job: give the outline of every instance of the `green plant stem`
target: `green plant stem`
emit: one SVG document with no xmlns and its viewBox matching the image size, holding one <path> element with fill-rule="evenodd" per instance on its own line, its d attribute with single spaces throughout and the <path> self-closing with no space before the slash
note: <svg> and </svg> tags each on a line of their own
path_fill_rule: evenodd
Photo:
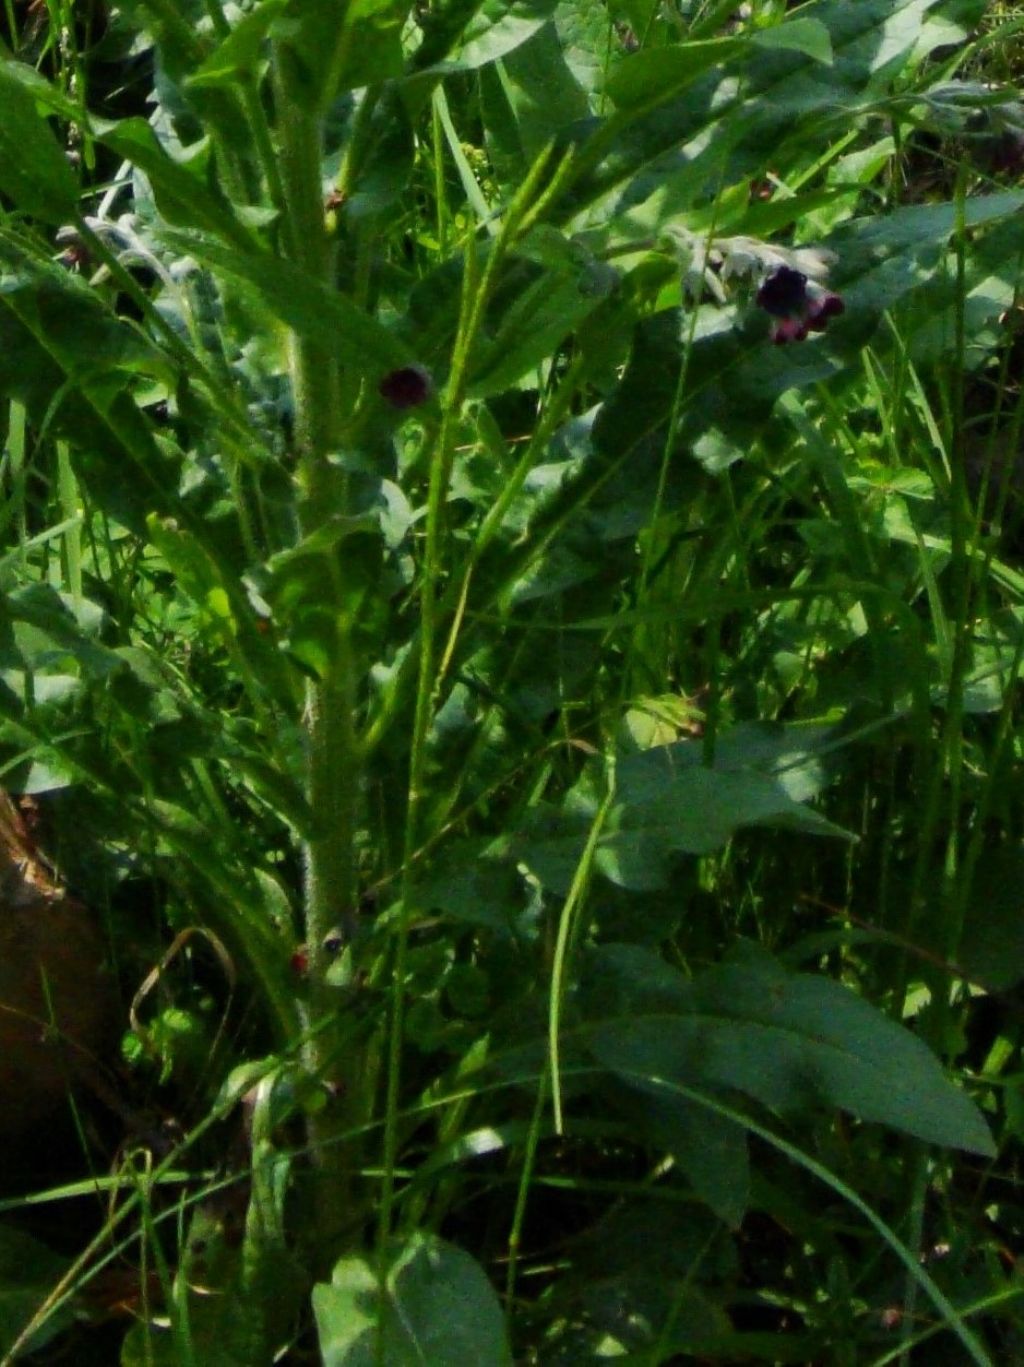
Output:
<svg viewBox="0 0 1024 1367">
<path fill-rule="evenodd" d="M 328 662 L 320 678 L 307 684 L 304 717 L 306 740 L 305 792 L 318 826 L 305 842 L 304 920 L 309 962 L 309 1019 L 316 1022 L 336 1009 L 336 994 L 325 978 L 330 961 L 323 944 L 329 933 L 349 919 L 355 903 L 354 841 L 362 759 L 354 721 L 357 681 L 339 563 L 333 557 L 327 562 L 334 610 L 334 634 Z M 341 427 L 339 367 L 336 358 L 321 341 L 293 334 L 290 355 L 300 489 L 299 534 L 308 535 L 332 515 L 344 511 L 346 495 L 345 477 L 331 461 Z M 321 125 L 292 88 L 285 64 L 276 52 L 274 69 L 282 183 L 288 215 L 285 236 L 291 258 L 314 279 L 333 284 L 332 249 L 325 229 L 321 173 Z M 348 1221 L 349 1157 L 337 1138 L 345 1123 L 344 1108 L 328 1106 L 308 1117 L 308 1134 L 315 1171 L 313 1194 L 318 1260 L 329 1260 Z M 359 1093 L 352 1067 L 339 1076 L 335 1031 L 311 1031 L 305 1059 L 313 1075 L 340 1086 L 347 1097 Z"/>
<path fill-rule="evenodd" d="M 548 1022 L 548 1061 L 555 1133 L 561 1137 L 565 1131 L 561 1078 L 561 1036 L 563 1007 L 567 991 L 569 963 L 573 943 L 578 934 L 579 914 L 584 903 L 599 840 L 615 797 L 615 755 L 610 752 L 606 760 L 606 790 L 594 817 L 560 916 L 552 967 Z"/>
<path fill-rule="evenodd" d="M 396 940 L 387 1059 L 383 1176 L 379 1209 L 378 1236 L 383 1265 L 394 1205 L 394 1177 L 398 1154 L 398 1124 L 407 955 L 413 899 L 412 870 L 420 836 L 421 814 L 427 769 L 427 744 L 438 684 L 438 636 L 441 623 L 442 556 L 447 493 L 453 463 L 456 432 L 469 379 L 473 349 L 501 263 L 518 234 L 549 195 L 553 181 L 545 192 L 539 191 L 552 151 L 550 144 L 541 152 L 509 207 L 501 229 L 491 246 L 482 272 L 474 243 L 466 251 L 462 293 L 450 377 L 439 431 L 431 459 L 423 569 L 420 593 L 418 652 L 409 652 L 418 667 L 404 842 L 401 911 Z"/>
<path fill-rule="evenodd" d="M 548 1089 L 548 1073 L 546 1068 L 539 1078 L 534 1108 L 527 1134 L 522 1164 L 517 1185 L 516 1200 L 508 1239 L 505 1301 L 506 1331 L 511 1339 L 517 1277 L 527 1205 L 531 1183 L 535 1172 L 538 1149 L 543 1127 L 543 1115 Z"/>
</svg>

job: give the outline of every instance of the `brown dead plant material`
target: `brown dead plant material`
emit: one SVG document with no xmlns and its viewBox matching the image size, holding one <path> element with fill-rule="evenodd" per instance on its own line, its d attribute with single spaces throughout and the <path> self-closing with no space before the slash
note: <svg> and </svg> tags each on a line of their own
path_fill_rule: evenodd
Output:
<svg viewBox="0 0 1024 1367">
<path fill-rule="evenodd" d="M 0 790 L 0 1098 L 0 1141 L 22 1136 L 60 1107 L 74 1083 L 95 1071 L 96 1057 L 110 1036 L 113 1013 L 111 981 L 104 971 L 104 945 L 96 920 L 85 907 L 67 894 L 56 874 L 34 844 L 16 804 Z"/>
</svg>

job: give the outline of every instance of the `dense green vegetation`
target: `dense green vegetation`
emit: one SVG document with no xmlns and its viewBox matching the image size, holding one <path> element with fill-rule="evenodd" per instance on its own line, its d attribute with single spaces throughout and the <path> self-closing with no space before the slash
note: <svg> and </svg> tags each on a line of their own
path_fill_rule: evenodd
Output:
<svg viewBox="0 0 1024 1367">
<path fill-rule="evenodd" d="M 1020 1145 L 1024 1135 L 1024 794 L 1018 681 L 1024 656 L 1021 472 L 1024 107 L 1016 95 L 1024 15 L 982 0 L 284 0 L 5 1 L 0 29 L 0 770 L 20 854 L 0 881 L 0 994 L 26 1078 L 2 1072 L 1 1359 L 210 1367 L 627 1363 L 978 1364 L 1024 1362 Z M 41 1154 L 64 1125 L 63 1155 Z"/>
</svg>

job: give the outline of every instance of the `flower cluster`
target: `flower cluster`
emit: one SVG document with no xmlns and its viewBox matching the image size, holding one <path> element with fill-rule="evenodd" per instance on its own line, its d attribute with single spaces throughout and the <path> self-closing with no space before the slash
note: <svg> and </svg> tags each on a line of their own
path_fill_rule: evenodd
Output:
<svg viewBox="0 0 1024 1367">
<path fill-rule="evenodd" d="M 846 307 L 840 296 L 809 280 L 806 274 L 788 265 L 780 265 L 765 278 L 756 293 L 756 304 L 776 320 L 772 335 L 773 342 L 778 345 L 805 340 L 810 332 L 824 332 L 830 319 L 843 313 Z"/>
<path fill-rule="evenodd" d="M 805 340 L 810 333 L 825 331 L 829 319 L 844 313 L 845 306 L 841 296 L 827 289 L 824 283 L 836 256 L 826 249 L 808 246 L 788 248 L 745 236 L 706 239 L 675 223 L 666 230 L 664 242 L 683 266 L 683 292 L 696 300 L 707 294 L 724 305 L 737 281 L 753 293 L 755 304 L 776 319 L 771 338 L 777 345 Z"/>
</svg>

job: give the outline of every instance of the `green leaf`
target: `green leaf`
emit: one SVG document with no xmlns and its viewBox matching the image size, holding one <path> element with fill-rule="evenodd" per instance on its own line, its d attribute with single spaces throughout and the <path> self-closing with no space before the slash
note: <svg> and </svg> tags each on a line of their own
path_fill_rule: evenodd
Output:
<svg viewBox="0 0 1024 1367">
<path fill-rule="evenodd" d="M 599 96 L 603 93 L 608 77 L 627 57 L 621 45 L 609 36 L 609 12 L 604 6 L 592 4 L 590 0 L 559 0 L 554 18 L 565 62 L 579 86 L 591 97 Z M 594 112 L 601 112 L 599 102 L 595 101 Z"/>
<path fill-rule="evenodd" d="M 300 334 L 331 346 L 346 363 L 356 367 L 360 373 L 372 372 L 378 379 L 390 370 L 416 361 L 401 341 L 339 291 L 329 289 L 291 263 L 268 252 L 238 251 L 203 233 L 169 231 L 163 235 L 171 245 L 211 267 L 251 286 L 264 306 Z"/>
<path fill-rule="evenodd" d="M 567 66 L 555 25 L 549 22 L 540 27 L 529 40 L 501 59 L 500 66 L 489 74 L 503 85 L 517 128 L 519 141 L 525 163 L 529 166 L 549 141 L 568 125 L 589 115 L 589 105 L 586 96 Z"/>
<path fill-rule="evenodd" d="M 691 983 L 652 955 L 647 956 L 657 987 L 646 985 L 638 971 L 643 950 L 607 945 L 593 952 L 616 989 L 605 988 L 605 1000 L 614 999 L 620 1015 L 590 1028 L 588 1041 L 596 1057 L 625 1080 L 655 1086 L 660 1078 L 702 1088 L 739 1090 L 772 1110 L 784 1114 L 821 1106 L 843 1108 L 861 1119 L 887 1125 L 929 1142 L 992 1157 L 996 1150 L 982 1116 L 966 1096 L 947 1079 L 937 1059 L 918 1038 L 857 995 L 829 979 L 814 975 L 789 973 L 762 951 L 751 950 L 706 972 Z"/>
<path fill-rule="evenodd" d="M 39 265 L 0 245 L 0 261 L 5 267 L 0 283 L 0 304 L 17 316 L 59 364 L 63 372 L 77 386 L 107 399 L 124 391 L 126 378 L 135 375 L 146 376 L 171 387 L 176 374 L 164 355 L 137 328 L 108 311 L 97 296 L 82 280 L 49 265 Z"/>
<path fill-rule="evenodd" d="M 701 43 L 691 57 L 682 56 L 693 44 L 647 49 L 624 60 L 608 91 L 621 104 L 618 124 L 603 127 L 598 135 L 602 159 L 593 173 L 581 178 L 562 212 L 576 212 L 604 196 L 603 212 L 614 215 L 618 200 L 607 192 L 631 180 L 635 189 L 648 189 L 651 204 L 677 212 L 710 199 L 712 188 L 762 174 L 769 168 L 786 177 L 788 167 L 803 168 L 806 146 L 846 131 L 870 109 L 881 110 L 897 73 L 922 58 L 937 35 L 923 34 L 922 21 L 939 0 L 818 0 L 814 16 L 829 32 L 835 60 L 828 69 L 802 52 L 756 49 L 747 37 L 709 40 L 723 45 L 717 57 Z M 634 192 L 626 197 L 629 221 L 636 226 L 648 211 L 638 208 Z M 646 180 L 648 169 L 661 159 L 656 175 Z"/>
<path fill-rule="evenodd" d="M 755 29 L 751 35 L 751 41 L 758 47 L 770 50 L 779 50 L 799 52 L 823 64 L 831 65 L 833 60 L 831 38 L 828 28 L 815 18 L 797 18 L 763 29 Z"/>
<path fill-rule="evenodd" d="M 806 731 L 788 761 L 782 759 L 785 743 L 794 744 L 784 731 L 760 749 L 752 743 L 756 732 L 723 739 L 723 750 L 712 768 L 703 765 L 701 744 L 685 741 L 619 759 L 616 769 L 616 794 L 597 843 L 595 866 L 614 884 L 637 891 L 653 891 L 667 886 L 673 855 L 706 854 L 722 847 L 740 826 L 769 825 L 849 838 L 849 834 L 803 804 L 823 786 L 823 775 L 810 751 L 823 735 Z M 604 790 L 597 766 L 592 765 L 568 795 L 560 812 L 540 811 L 520 847 L 521 856 L 548 889 L 564 894 L 570 884 Z"/>
<path fill-rule="evenodd" d="M 37 112 L 35 98 L 13 71 L 10 59 L 0 59 L 0 190 L 9 197 L 20 211 L 51 225 L 59 225 L 70 222 L 77 212 L 78 184 L 67 158 L 44 119 Z"/>
<path fill-rule="evenodd" d="M 638 110 L 673 98 L 706 72 L 719 66 L 743 50 L 743 40 L 734 38 L 721 38 L 638 52 L 623 63 L 608 83 L 607 92 L 617 107 L 622 110 Z"/>
<path fill-rule="evenodd" d="M 73 656 L 84 673 L 96 679 L 105 680 L 123 668 L 123 662 L 117 653 L 100 644 L 97 638 L 104 620 L 102 609 L 88 600 L 74 602 L 70 596 L 60 594 L 47 583 L 27 583 L 5 596 L 4 609 L 16 623 L 15 640 L 26 661 L 36 670 L 67 656 Z"/>
<path fill-rule="evenodd" d="M 241 77 L 252 78 L 263 44 L 275 20 L 287 9 L 288 0 L 262 0 L 258 7 L 243 15 L 224 38 L 185 81 L 187 87 L 205 86 L 209 87 L 224 86 L 234 83 Z"/>
<path fill-rule="evenodd" d="M 400 76 L 403 64 L 402 30 L 411 7 L 410 0 L 356 0 L 348 9 L 343 42 L 330 79 L 329 95 L 332 100 L 342 91 L 379 83 Z M 328 4 L 325 8 L 333 20 L 334 6 Z"/>
<path fill-rule="evenodd" d="M 333 0 L 291 0 L 283 23 L 279 27 L 278 57 L 286 76 L 291 98 L 300 99 L 312 111 L 325 111 L 342 91 L 380 84 L 401 75 L 403 66 L 402 32 L 411 7 L 410 0 L 355 0 L 342 8 Z"/>
<path fill-rule="evenodd" d="M 379 215 L 397 201 L 407 186 L 415 161 L 415 141 L 412 124 L 401 91 L 394 85 L 383 92 L 375 107 L 368 126 L 358 175 L 353 191 L 345 205 L 344 214 L 347 222 L 372 215 Z"/>
<path fill-rule="evenodd" d="M 464 69 L 476 69 L 505 56 L 530 39 L 552 16 L 558 0 L 484 0 L 462 33 L 461 40 L 449 54 L 445 63 Z"/>
<path fill-rule="evenodd" d="M 344 1257 L 336 1264 L 330 1284 L 317 1284 L 312 1297 L 324 1367 L 371 1367 L 382 1360 L 390 1367 L 419 1367 L 443 1363 L 445 1367 L 504 1367 L 512 1361 L 498 1299 L 478 1263 L 466 1252 L 432 1234 L 414 1233 L 390 1264 L 383 1292 L 374 1266 L 364 1257 Z"/>
<path fill-rule="evenodd" d="M 508 841 L 501 837 L 495 841 L 463 841 L 453 845 L 417 888 L 417 902 L 424 907 L 438 910 L 455 921 L 492 930 L 504 936 L 530 934 L 523 881 L 509 856 Z"/>
<path fill-rule="evenodd" d="M 172 158 L 161 144 L 147 121 L 141 118 L 132 118 L 113 124 L 97 124 L 97 137 L 106 145 L 145 174 L 149 181 L 158 210 L 167 223 L 175 226 L 203 230 L 242 247 L 252 247 L 253 237 L 235 216 L 228 202 L 216 186 L 209 184 L 186 163 Z M 190 150 L 190 160 L 200 166 L 208 150 L 208 144 L 204 143 Z"/>
<path fill-rule="evenodd" d="M 541 365 L 567 336 L 588 317 L 614 288 L 617 278 L 614 272 L 579 258 L 571 266 L 539 273 L 523 264 L 517 273 L 519 287 L 500 308 L 500 320 L 492 338 L 480 346 L 471 373 L 469 392 L 474 398 L 505 391 L 531 370 Z"/>
</svg>

